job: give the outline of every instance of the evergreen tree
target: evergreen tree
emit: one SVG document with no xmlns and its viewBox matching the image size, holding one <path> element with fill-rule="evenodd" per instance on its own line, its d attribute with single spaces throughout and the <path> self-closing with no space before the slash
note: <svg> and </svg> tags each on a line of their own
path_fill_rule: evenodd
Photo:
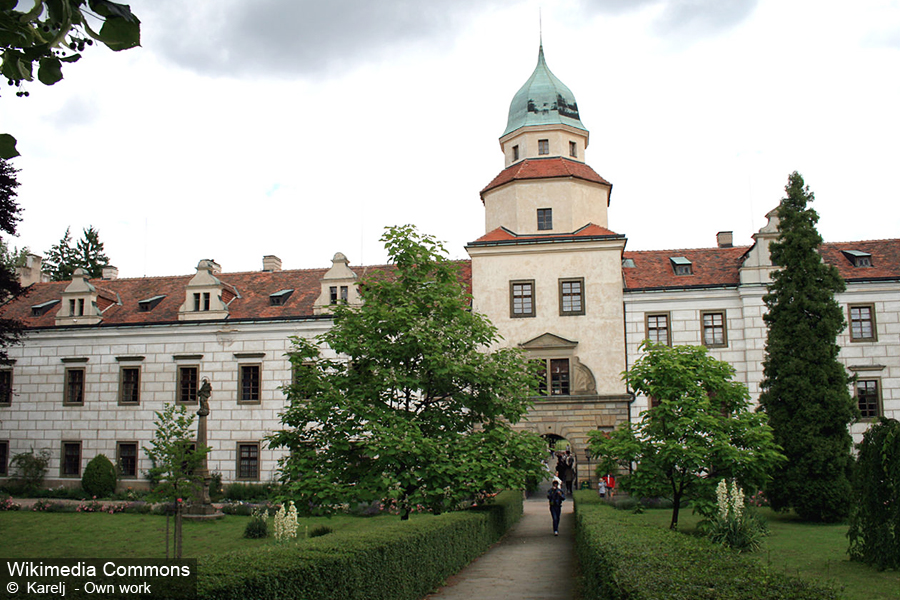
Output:
<svg viewBox="0 0 900 600">
<path fill-rule="evenodd" d="M 63 281 L 70 280 L 75 270 L 80 267 L 87 271 L 89 278 L 98 278 L 102 276 L 102 269 L 109 264 L 109 259 L 104 252 L 104 246 L 99 237 L 99 233 L 92 225 L 83 230 L 83 237 L 73 246 L 69 228 L 67 228 L 63 238 L 47 251 L 43 264 L 43 270 L 50 275 L 52 281 Z"/>
<path fill-rule="evenodd" d="M 852 439 L 847 428 L 857 412 L 849 391 L 849 378 L 838 358 L 839 348 L 835 337 L 846 327 L 843 314 L 834 294 L 844 291 L 845 285 L 836 267 L 823 263 L 817 251 L 822 239 L 816 229 L 818 214 L 807 204 L 815 199 L 799 173 L 795 172 L 790 175 L 778 212 L 780 236 L 770 247 L 772 263 L 780 268 L 772 274 L 772 283 L 763 299 L 768 310 L 764 317 L 768 330 L 760 405 L 767 414 L 777 442 L 783 449 L 788 461 L 774 473 L 768 496 L 774 509 L 793 507 L 802 519 L 814 521 L 833 522 L 846 518 L 849 509 Z"/>
<path fill-rule="evenodd" d="M 20 184 L 17 180 L 16 175 L 18 171 L 6 160 L 0 158 L 0 231 L 9 235 L 15 235 L 21 209 L 17 202 L 17 189 Z M 4 259 L 0 267 L 0 303 L 6 302 L 11 298 L 21 293 L 22 289 L 16 276 L 14 263 Z M 0 359 L 6 359 L 6 348 L 16 343 L 20 337 L 21 323 L 15 320 L 7 319 L 0 319 Z M 0 243 L 6 251 L 3 258 L 7 260 L 9 252 L 8 244 L 0 239 Z"/>
</svg>

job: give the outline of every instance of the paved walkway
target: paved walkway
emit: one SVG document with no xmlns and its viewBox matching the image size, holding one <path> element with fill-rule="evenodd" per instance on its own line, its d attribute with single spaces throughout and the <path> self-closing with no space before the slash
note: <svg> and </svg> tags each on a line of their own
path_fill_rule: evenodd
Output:
<svg viewBox="0 0 900 600">
<path fill-rule="evenodd" d="M 524 502 L 524 515 L 501 541 L 459 573 L 449 579 L 446 585 L 437 592 L 428 596 L 427 600 L 569 600 L 573 599 L 575 566 L 574 545 L 574 518 L 572 501 L 568 498 L 563 505 L 559 536 L 553 536 L 551 516 L 546 498 L 540 495 Z"/>
</svg>

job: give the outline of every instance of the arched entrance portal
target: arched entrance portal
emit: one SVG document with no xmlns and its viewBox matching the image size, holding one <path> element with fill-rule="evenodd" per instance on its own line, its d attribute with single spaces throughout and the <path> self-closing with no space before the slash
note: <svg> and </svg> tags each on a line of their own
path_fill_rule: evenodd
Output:
<svg viewBox="0 0 900 600">
<path fill-rule="evenodd" d="M 575 459 L 575 449 L 568 439 L 553 433 L 548 433 L 541 436 L 547 442 L 547 452 L 544 461 L 549 473 L 548 477 L 552 480 L 553 474 L 557 474 L 564 483 L 563 487 L 577 489 L 578 483 L 578 465 Z M 571 475 L 567 475 L 567 471 L 571 471 Z M 568 484 L 565 483 L 568 478 Z"/>
</svg>

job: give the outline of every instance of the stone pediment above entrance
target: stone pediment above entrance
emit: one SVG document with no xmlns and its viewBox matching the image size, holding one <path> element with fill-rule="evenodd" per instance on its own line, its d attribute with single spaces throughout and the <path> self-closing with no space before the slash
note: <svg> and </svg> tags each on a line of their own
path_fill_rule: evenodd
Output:
<svg viewBox="0 0 900 600">
<path fill-rule="evenodd" d="M 565 349 L 574 349 L 578 344 L 578 342 L 569 340 L 548 332 L 523 343 L 519 344 L 520 348 L 527 350 Z"/>
</svg>

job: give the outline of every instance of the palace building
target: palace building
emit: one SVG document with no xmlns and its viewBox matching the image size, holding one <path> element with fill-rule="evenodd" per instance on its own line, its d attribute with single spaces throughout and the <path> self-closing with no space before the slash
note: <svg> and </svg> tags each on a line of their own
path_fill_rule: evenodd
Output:
<svg viewBox="0 0 900 600">
<path fill-rule="evenodd" d="M 462 278 L 472 289 L 473 309 L 490 317 L 507 343 L 543 363 L 546 380 L 526 420 L 519 425 L 554 440 L 566 440 L 583 465 L 588 432 L 637 419 L 649 401 L 628 391 L 620 376 L 639 356 L 638 346 L 645 339 L 671 344 L 705 345 L 713 356 L 730 362 L 754 399 L 758 398 L 766 336 L 762 299 L 773 268 L 767 246 L 779 236 L 775 210 L 748 245 L 734 246 L 731 232 L 719 232 L 709 248 L 627 252 L 627 238 L 607 219 L 614 186 L 584 161 L 590 139 L 573 93 L 549 70 L 541 47 L 534 72 L 512 99 L 506 128 L 500 139 L 504 169 L 480 191 L 485 213 L 485 234 L 467 245 Z M 27 329 L 22 344 L 9 348 L 9 360 L 0 366 L 0 478 L 7 476 L 11 456 L 34 449 L 51 451 L 48 486 L 77 481 L 88 461 L 101 452 L 118 463 L 123 485 L 141 485 L 150 463 L 142 451 L 153 437 L 155 412 L 172 402 L 196 406 L 200 381 L 210 380 L 209 467 L 226 481 L 268 481 L 274 477 L 281 452 L 267 448 L 265 436 L 280 426 L 278 415 L 286 403 L 280 387 L 290 382 L 290 336 L 315 337 L 331 327 L 330 306 L 337 302 L 360 303 L 357 281 L 368 272 L 391 266 L 355 267 L 339 252 L 329 268 L 284 270 L 278 257 L 264 256 L 261 271 L 228 274 L 213 260 L 200 260 L 193 275 L 120 279 L 112 267 L 99 279 L 90 279 L 79 269 L 68 283 L 41 281 L 39 256 L 19 271 L 28 291 L 1 308 L 2 317 L 19 319 Z M 900 418 L 900 239 L 822 244 L 821 259 L 837 267 L 848 286 L 837 298 L 849 324 L 838 341 L 863 418 L 850 428 L 856 440 L 877 415 Z"/>
</svg>

